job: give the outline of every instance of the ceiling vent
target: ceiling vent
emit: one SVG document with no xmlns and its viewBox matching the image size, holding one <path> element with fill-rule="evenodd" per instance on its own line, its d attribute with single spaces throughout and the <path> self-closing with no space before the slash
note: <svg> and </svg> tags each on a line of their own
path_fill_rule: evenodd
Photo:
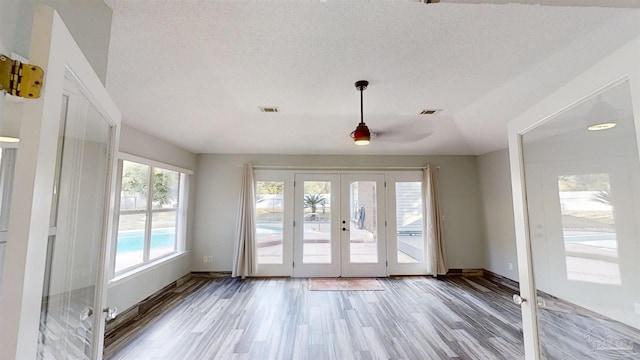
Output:
<svg viewBox="0 0 640 360">
<path fill-rule="evenodd" d="M 442 109 L 424 109 L 418 114 L 421 115 L 434 115 L 442 111 Z"/>
<path fill-rule="evenodd" d="M 259 107 L 260 111 L 266 113 L 275 113 L 279 112 L 279 108 L 277 107 Z"/>
</svg>

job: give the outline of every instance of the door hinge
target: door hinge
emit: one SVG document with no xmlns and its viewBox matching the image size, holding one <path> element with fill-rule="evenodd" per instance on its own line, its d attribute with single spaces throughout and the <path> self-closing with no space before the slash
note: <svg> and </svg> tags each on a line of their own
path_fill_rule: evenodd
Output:
<svg viewBox="0 0 640 360">
<path fill-rule="evenodd" d="M 295 227 L 296 223 L 295 224 L 295 219 L 293 222 L 293 227 Z"/>
<path fill-rule="evenodd" d="M 387 227 L 387 220 L 385 220 L 385 227 Z"/>
<path fill-rule="evenodd" d="M 295 267 L 295 262 L 292 262 L 292 267 Z"/>
<path fill-rule="evenodd" d="M 386 262 L 386 267 L 388 267 L 388 259 Z"/>
<path fill-rule="evenodd" d="M 43 69 L 34 65 L 21 63 L 20 61 L 11 59 L 5 55 L 0 54 L 0 90 L 4 91 L 12 95 L 25 98 L 39 98 L 41 90 L 44 74 Z"/>
</svg>

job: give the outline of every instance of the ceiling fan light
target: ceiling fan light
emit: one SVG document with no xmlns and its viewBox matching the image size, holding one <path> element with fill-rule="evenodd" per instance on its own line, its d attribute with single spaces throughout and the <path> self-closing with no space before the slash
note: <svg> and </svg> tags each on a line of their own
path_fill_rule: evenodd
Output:
<svg viewBox="0 0 640 360">
<path fill-rule="evenodd" d="M 368 145 L 370 142 L 371 135 L 369 130 L 365 123 L 361 122 L 362 123 L 359 123 L 356 129 L 351 133 L 351 137 L 354 139 L 354 143 L 357 145 Z"/>
</svg>

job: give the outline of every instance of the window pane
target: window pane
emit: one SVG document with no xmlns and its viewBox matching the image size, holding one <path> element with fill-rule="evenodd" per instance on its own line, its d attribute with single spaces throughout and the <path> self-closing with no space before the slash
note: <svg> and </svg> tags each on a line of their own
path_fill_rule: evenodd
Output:
<svg viewBox="0 0 640 360">
<path fill-rule="evenodd" d="M 152 215 L 152 225 L 150 245 L 150 259 L 154 259 L 173 252 L 176 248 L 176 228 L 178 211 L 163 211 L 161 212 L 154 212 Z"/>
<path fill-rule="evenodd" d="M 256 243 L 258 264 L 283 264 L 283 237 L 284 191 L 284 182 L 278 181 L 258 181 L 256 192 Z"/>
<path fill-rule="evenodd" d="M 120 214 L 116 251 L 115 272 L 143 263 L 145 231 L 147 214 Z"/>
<path fill-rule="evenodd" d="M 178 172 L 159 168 L 154 168 L 153 201 L 153 209 L 168 208 L 178 208 L 179 184 L 179 179 L 180 177 Z"/>
<path fill-rule="evenodd" d="M 396 211 L 397 243 L 398 245 L 397 258 L 398 263 L 420 263 L 424 262 L 423 216 L 421 182 L 396 182 Z"/>
<path fill-rule="evenodd" d="M 304 196 L 303 201 L 304 213 L 303 224 L 304 228 L 303 233 L 303 263 L 331 263 L 331 206 L 330 202 L 331 186 L 331 181 L 304 181 Z"/>
<path fill-rule="evenodd" d="M 355 181 L 350 183 L 350 201 L 351 223 L 349 235 L 350 241 L 350 263 L 378 263 L 377 230 L 377 215 L 376 181 Z"/>
<path fill-rule="evenodd" d="M 147 202 L 149 182 L 149 167 L 150 166 L 128 161 L 123 161 L 122 181 L 120 207 L 121 210 L 144 210 L 147 206 Z"/>
</svg>

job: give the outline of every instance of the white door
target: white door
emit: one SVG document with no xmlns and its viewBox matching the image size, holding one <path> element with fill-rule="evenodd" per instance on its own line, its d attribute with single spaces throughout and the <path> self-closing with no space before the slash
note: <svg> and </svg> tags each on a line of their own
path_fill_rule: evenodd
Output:
<svg viewBox="0 0 640 360">
<path fill-rule="evenodd" d="M 337 277 L 341 275 L 340 258 L 340 174 L 295 174 L 295 180 L 294 254 L 293 275 L 299 277 Z"/>
<path fill-rule="evenodd" d="M 299 174 L 295 174 L 294 270 L 294 276 L 327 277 L 373 277 L 386 276 L 385 212 L 384 175 L 378 174 Z"/>
<path fill-rule="evenodd" d="M 256 239 L 254 253 L 257 266 L 257 276 L 292 276 L 291 265 L 293 261 L 293 200 L 293 173 L 281 171 L 265 170 L 255 170 L 254 177 L 256 186 L 255 223 Z"/>
<path fill-rule="evenodd" d="M 383 277 L 387 275 L 385 229 L 385 204 L 384 175 L 378 174 L 342 174 L 341 179 L 341 190 L 340 194 L 341 204 L 340 218 L 341 246 L 341 277 Z"/>
<path fill-rule="evenodd" d="M 118 142 L 120 114 L 57 13 L 50 8 L 38 6 L 35 13 L 29 62 L 43 68 L 45 72 L 41 99 L 25 100 L 15 172 L 13 195 L 10 213 L 5 273 L 12 275 L 5 277 L 1 307 L 0 347 L 5 358 L 42 359 L 101 359 L 104 330 L 103 304 L 105 300 L 108 229 L 107 225 L 114 202 L 114 193 L 110 190 L 115 182 L 114 160 Z"/>
</svg>

